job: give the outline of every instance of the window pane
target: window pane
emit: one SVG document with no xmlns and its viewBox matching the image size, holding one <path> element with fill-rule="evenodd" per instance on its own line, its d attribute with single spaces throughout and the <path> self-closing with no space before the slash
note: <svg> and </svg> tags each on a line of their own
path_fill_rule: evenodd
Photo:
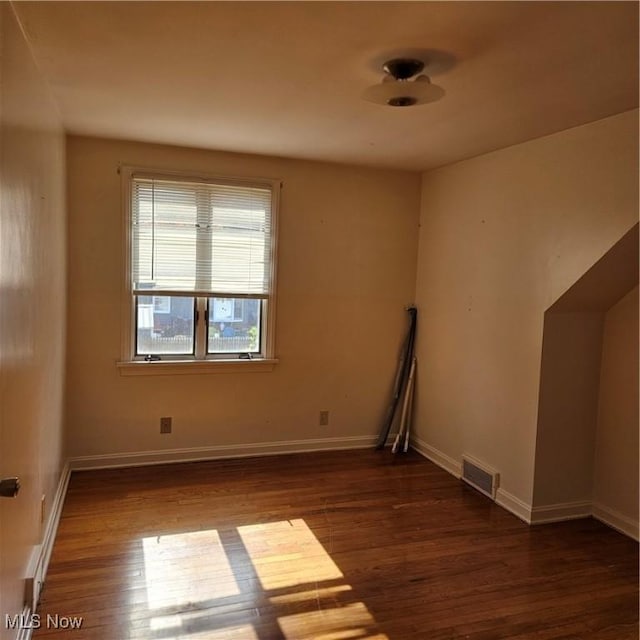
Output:
<svg viewBox="0 0 640 640">
<path fill-rule="evenodd" d="M 161 356 L 165 354 L 186 355 L 194 353 L 194 298 L 190 297 L 162 296 L 136 296 L 136 313 L 137 319 L 136 342 L 136 355 L 157 355 Z"/>
<path fill-rule="evenodd" d="M 260 331 L 261 323 L 261 299 L 233 298 L 209 298 L 208 353 L 260 353 L 261 341 Z"/>
</svg>

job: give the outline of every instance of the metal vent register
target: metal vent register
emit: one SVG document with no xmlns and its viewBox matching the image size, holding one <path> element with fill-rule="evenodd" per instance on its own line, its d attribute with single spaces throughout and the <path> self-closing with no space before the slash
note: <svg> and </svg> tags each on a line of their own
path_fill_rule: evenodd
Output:
<svg viewBox="0 0 640 640">
<path fill-rule="evenodd" d="M 495 500 L 497 490 L 499 483 L 499 473 L 487 466 L 468 456 L 463 456 L 462 475 L 462 480 L 482 493 Z"/>
</svg>

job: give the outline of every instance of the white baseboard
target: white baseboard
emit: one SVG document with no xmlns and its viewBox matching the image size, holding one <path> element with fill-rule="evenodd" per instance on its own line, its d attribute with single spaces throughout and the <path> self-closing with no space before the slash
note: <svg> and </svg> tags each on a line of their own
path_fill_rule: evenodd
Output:
<svg viewBox="0 0 640 640">
<path fill-rule="evenodd" d="M 27 596 L 27 604 L 35 611 L 38 603 L 41 589 L 45 579 L 54 544 L 71 473 L 69 463 L 66 461 L 61 472 L 49 515 L 44 531 L 42 543 L 34 548 L 27 576 L 27 588 L 31 597 Z"/>
<path fill-rule="evenodd" d="M 598 503 L 594 502 L 592 506 L 592 513 L 593 517 L 607 525 L 628 536 L 640 542 L 639 522 L 626 516 L 615 510 Z"/>
<path fill-rule="evenodd" d="M 592 516 L 592 505 L 590 501 L 579 501 L 575 502 L 561 503 L 533 507 L 531 515 L 531 524 L 535 525 L 583 518 Z"/>
<path fill-rule="evenodd" d="M 29 623 L 36 611 L 42 589 L 46 576 L 54 544 L 71 473 L 69 463 L 66 462 L 61 471 L 51 508 L 45 527 L 41 544 L 33 547 L 30 560 L 27 567 L 27 575 L 25 579 L 25 597 L 26 603 L 21 615 L 21 620 L 26 623 L 20 626 L 16 640 L 30 640 L 33 628 Z"/>
<path fill-rule="evenodd" d="M 411 440 L 412 448 L 435 464 L 442 468 L 458 479 L 462 477 L 462 464 L 454 459 L 428 444 L 424 441 L 414 436 Z M 502 488 L 498 488 L 495 501 L 500 506 L 513 514 L 526 523 L 530 525 L 531 519 L 531 507 Z"/>
<path fill-rule="evenodd" d="M 511 513 L 527 524 L 532 524 L 531 518 L 532 510 L 531 506 L 520 499 L 518 497 L 499 487 L 496 493 L 496 504 L 497 504 Z"/>
<path fill-rule="evenodd" d="M 347 450 L 373 447 L 377 439 L 373 436 L 349 436 L 344 437 L 282 441 L 270 443 L 254 443 L 160 450 L 73 457 L 69 461 L 71 470 L 94 469 L 139 466 L 231 458 L 249 457 L 318 451 Z"/>
<path fill-rule="evenodd" d="M 226 445 L 153 451 L 130 452 L 70 458 L 62 469 L 41 545 L 34 548 L 29 574 L 33 582 L 34 601 L 25 611 L 27 615 L 35 610 L 41 587 L 45 579 L 59 523 L 71 473 L 73 470 L 139 466 L 191 461 L 287 454 L 304 452 L 372 448 L 376 442 L 376 436 L 350 436 L 346 437 L 282 441 L 270 443 L 253 443 L 241 445 Z M 638 541 L 639 529 L 638 522 L 599 503 L 578 502 L 532 507 L 502 488 L 498 488 L 495 502 L 528 524 L 541 524 L 591 516 Z M 414 436 L 410 441 L 413 449 L 458 479 L 462 473 L 461 463 Z M 17 640 L 30 640 L 31 629 L 21 629 Z"/>
<path fill-rule="evenodd" d="M 458 462 L 425 442 L 419 438 L 413 436 L 410 441 L 412 448 L 423 456 L 455 477 L 460 479 L 462 474 L 462 465 Z"/>
</svg>

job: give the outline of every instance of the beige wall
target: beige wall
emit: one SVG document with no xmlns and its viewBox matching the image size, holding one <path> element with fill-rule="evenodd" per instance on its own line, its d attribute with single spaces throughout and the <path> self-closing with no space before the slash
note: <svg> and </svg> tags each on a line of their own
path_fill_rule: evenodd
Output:
<svg viewBox="0 0 640 640">
<path fill-rule="evenodd" d="M 513 499 L 526 510 L 532 502 L 537 415 L 544 311 L 638 220 L 638 111 L 632 111 L 435 170 L 424 174 L 416 296 L 420 315 L 418 343 L 419 372 L 416 432 L 423 446 L 455 464 L 467 452 L 502 472 L 500 500 Z"/>
<path fill-rule="evenodd" d="M 604 312 L 571 312 L 557 313 L 545 313 L 535 458 L 535 484 L 532 505 L 537 508 L 580 503 L 585 503 L 587 512 L 591 503 L 594 467 L 593 462 L 596 432 Z"/>
<path fill-rule="evenodd" d="M 601 358 L 603 350 L 603 330 L 605 314 L 638 283 L 638 226 L 637 222 L 624 236 L 545 312 L 537 428 L 533 503 L 536 520 L 567 514 L 575 515 L 592 512 L 592 493 L 594 478 L 594 456 L 598 418 L 598 403 L 601 379 Z M 614 360 L 608 367 L 615 376 L 618 361 Z M 625 367 L 621 365 L 619 375 L 624 376 Z"/>
<path fill-rule="evenodd" d="M 68 442 L 71 456 L 79 456 L 356 436 L 373 436 L 379 428 L 392 381 L 397 351 L 406 325 L 404 306 L 413 300 L 420 187 L 419 174 L 365 169 L 336 165 L 78 137 L 68 138 L 69 209 Z M 272 372 L 128 377 L 120 376 L 116 364 L 121 352 L 120 309 L 123 268 L 121 185 L 117 171 L 119 163 L 228 175 L 269 177 L 283 180 L 280 217 L 276 352 L 280 362 Z M 159 435 L 159 416 L 173 416 L 173 435 Z M 330 425 L 318 427 L 319 410 L 330 410 Z"/>
<path fill-rule="evenodd" d="M 62 456 L 62 420 L 65 334 L 65 269 L 64 138 L 57 114 L 47 90 L 36 69 L 9 4 L 1 3 L 2 28 L 0 41 L 2 45 L 0 78 L 2 99 L 0 195 L 0 476 L 20 475 L 22 488 L 16 500 L 0 500 L 0 638 L 10 638 L 14 633 L 4 629 L 4 613 L 14 614 L 22 610 L 26 565 L 42 538 L 40 511 L 41 496 L 45 494 L 48 512 L 52 503 L 61 468 Z"/>
<path fill-rule="evenodd" d="M 638 286 L 606 313 L 604 327 L 595 462 L 593 494 L 594 504 L 604 517 L 622 519 L 635 526 L 636 538 L 638 527 L 638 455 L 639 449 L 638 426 L 639 422 L 638 334 Z"/>
</svg>

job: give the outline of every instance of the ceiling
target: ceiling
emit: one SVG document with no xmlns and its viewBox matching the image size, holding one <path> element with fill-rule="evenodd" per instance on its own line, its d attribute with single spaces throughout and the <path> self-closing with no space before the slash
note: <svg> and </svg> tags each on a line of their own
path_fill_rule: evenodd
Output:
<svg viewBox="0 0 640 640">
<path fill-rule="evenodd" d="M 414 170 L 429 169 L 632 109 L 638 106 L 638 2 L 536 2 L 45 2 L 13 3 L 39 66 L 57 99 L 66 129 L 73 133 L 244 152 Z M 410 108 L 392 108 L 364 102 L 361 91 L 382 79 L 381 62 L 399 53 L 428 57 L 426 73 L 447 92 L 439 102 Z"/>
</svg>

